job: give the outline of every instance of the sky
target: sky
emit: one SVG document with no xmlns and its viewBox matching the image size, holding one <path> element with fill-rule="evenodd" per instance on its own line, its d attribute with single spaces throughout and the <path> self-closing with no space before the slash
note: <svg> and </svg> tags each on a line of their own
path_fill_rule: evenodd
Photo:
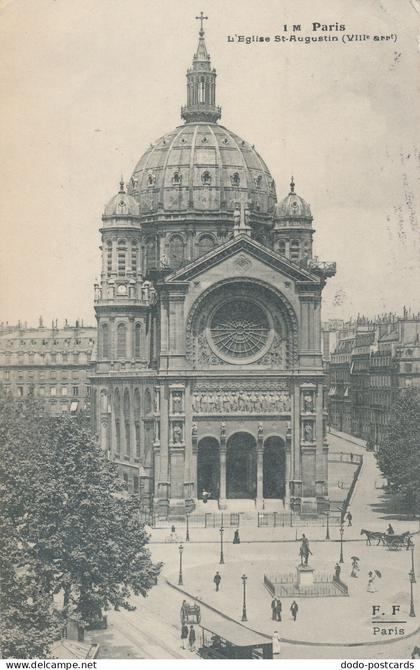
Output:
<svg viewBox="0 0 420 670">
<path fill-rule="evenodd" d="M 136 163 L 149 144 L 181 123 L 179 112 L 186 99 L 185 73 L 197 45 L 198 15 L 201 10 L 209 17 L 205 24 L 207 46 L 217 71 L 217 104 L 222 105 L 222 124 L 256 146 L 275 178 L 278 198 L 287 196 L 291 173 L 295 177 L 296 191 L 310 203 L 314 217 L 315 251 L 321 260 L 337 261 L 337 273 L 324 290 L 322 318 L 346 318 L 353 315 L 401 311 L 403 304 L 420 311 L 420 240 L 419 233 L 420 117 L 419 65 L 420 57 L 420 3 L 415 0 L 240 0 L 39 0 L 0 0 L 0 175 L 3 195 L 0 201 L 2 240 L 0 247 L 0 322 L 37 324 L 40 314 L 44 322 L 83 319 L 85 324 L 94 324 L 93 284 L 100 271 L 99 231 L 104 204 L 117 192 L 121 173 L 129 179 Z M 290 34 L 292 24 L 301 24 L 303 36 L 338 36 L 338 42 L 277 43 L 273 36 Z M 342 42 L 343 30 L 312 31 L 312 22 L 328 25 L 345 24 L 345 34 L 370 35 L 370 39 Z M 271 36 L 271 42 L 237 43 L 235 35 Z M 389 40 L 373 41 L 374 35 L 390 36 Z"/>
</svg>

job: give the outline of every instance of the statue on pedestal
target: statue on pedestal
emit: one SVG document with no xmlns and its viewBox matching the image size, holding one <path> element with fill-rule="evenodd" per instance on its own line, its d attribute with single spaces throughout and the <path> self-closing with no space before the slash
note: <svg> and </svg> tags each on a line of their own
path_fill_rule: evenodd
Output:
<svg viewBox="0 0 420 670">
<path fill-rule="evenodd" d="M 312 553 L 309 546 L 309 539 L 304 535 L 306 534 L 302 534 L 300 550 L 299 549 L 299 554 L 301 562 L 301 566 L 305 566 L 306 567 L 308 566 L 308 562 L 309 554 L 313 555 L 312 554 Z"/>
</svg>

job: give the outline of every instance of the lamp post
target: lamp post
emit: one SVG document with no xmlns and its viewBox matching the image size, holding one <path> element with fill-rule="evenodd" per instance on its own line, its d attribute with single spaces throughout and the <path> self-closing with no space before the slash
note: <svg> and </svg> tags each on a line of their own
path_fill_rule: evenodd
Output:
<svg viewBox="0 0 420 670">
<path fill-rule="evenodd" d="M 220 534 L 220 557 L 219 564 L 224 564 L 223 542 L 223 537 L 224 529 L 222 525 L 219 530 Z"/>
<path fill-rule="evenodd" d="M 186 512 L 186 539 L 185 537 L 186 542 L 188 542 L 190 541 L 189 526 L 189 514 L 190 513 Z"/>
<path fill-rule="evenodd" d="M 410 588 L 410 609 L 409 616 L 412 617 L 416 617 L 414 606 L 413 589 L 413 583 L 415 583 L 415 575 L 413 570 L 410 570 L 409 574 Z"/>
<path fill-rule="evenodd" d="M 329 511 L 327 511 L 326 514 L 326 521 L 327 519 L 326 528 L 326 535 L 325 540 L 330 540 L 329 522 Z"/>
<path fill-rule="evenodd" d="M 414 565 L 414 550 L 415 546 L 411 539 L 411 537 L 409 541 L 409 545 L 411 552 L 411 570 L 413 581 L 413 583 L 416 583 L 416 579 Z"/>
<path fill-rule="evenodd" d="M 241 620 L 243 621 L 247 621 L 246 600 L 246 585 L 247 577 L 244 573 L 241 578 L 243 583 L 243 603 L 242 616 Z"/>
<path fill-rule="evenodd" d="M 178 585 L 183 585 L 182 563 L 182 556 L 183 550 L 184 548 L 182 544 L 180 544 L 178 550 L 179 548 L 179 574 Z"/>
<path fill-rule="evenodd" d="M 340 554 L 339 563 L 344 563 L 343 552 L 343 541 L 344 527 L 343 523 L 342 523 L 339 530 L 340 532 Z"/>
</svg>

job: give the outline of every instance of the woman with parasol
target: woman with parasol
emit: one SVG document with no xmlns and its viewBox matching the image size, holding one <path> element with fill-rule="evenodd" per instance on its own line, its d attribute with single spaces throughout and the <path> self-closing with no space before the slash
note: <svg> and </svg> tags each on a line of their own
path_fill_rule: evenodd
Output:
<svg viewBox="0 0 420 670">
<path fill-rule="evenodd" d="M 358 577 L 358 573 L 360 570 L 359 563 L 360 559 L 356 556 L 352 556 L 351 558 L 352 562 L 352 568 L 350 576 L 356 578 Z"/>
<path fill-rule="evenodd" d="M 382 576 L 381 572 L 375 569 L 374 571 L 369 571 L 369 576 L 367 590 L 368 592 L 373 593 L 377 592 L 377 590 L 374 583 L 377 577 L 381 578 Z"/>
</svg>

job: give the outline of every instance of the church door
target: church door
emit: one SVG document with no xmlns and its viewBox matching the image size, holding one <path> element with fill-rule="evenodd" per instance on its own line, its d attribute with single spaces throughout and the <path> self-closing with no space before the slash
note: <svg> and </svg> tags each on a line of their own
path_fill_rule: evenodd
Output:
<svg viewBox="0 0 420 670">
<path fill-rule="evenodd" d="M 279 499 L 285 497 L 285 446 L 283 440 L 275 435 L 266 439 L 264 445 L 263 468 L 263 497 Z"/>
<path fill-rule="evenodd" d="M 227 445 L 226 480 L 227 494 L 227 498 L 247 498 L 255 499 L 256 495 L 256 442 L 254 437 L 247 433 L 240 432 L 233 435 L 229 438 Z"/>
<path fill-rule="evenodd" d="M 219 499 L 219 443 L 214 437 L 206 437 L 201 439 L 198 446 L 197 473 L 197 490 L 198 498 L 202 498 L 203 491 L 210 493 L 210 499 Z"/>
</svg>

